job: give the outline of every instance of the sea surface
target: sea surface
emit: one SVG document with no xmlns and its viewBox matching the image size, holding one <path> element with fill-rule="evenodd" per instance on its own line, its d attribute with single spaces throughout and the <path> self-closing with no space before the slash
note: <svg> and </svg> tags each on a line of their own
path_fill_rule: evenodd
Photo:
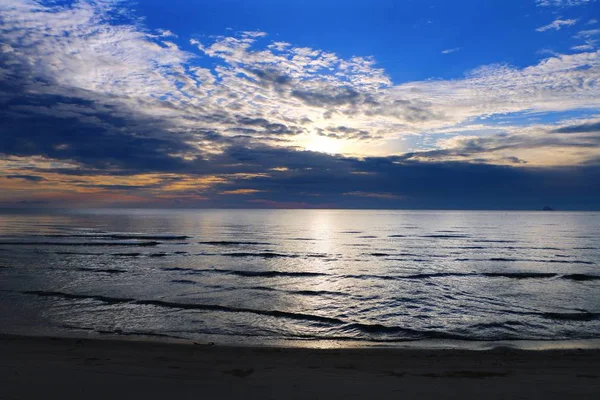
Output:
<svg viewBox="0 0 600 400">
<path fill-rule="evenodd" d="M 600 339 L 600 212 L 361 211 L 353 210 L 88 210 L 66 212 L 0 213 L 0 333 L 48 335 L 187 339 L 202 342 L 249 344 L 316 343 L 349 343 L 367 346 L 436 340 L 473 341 L 555 341 Z"/>
</svg>

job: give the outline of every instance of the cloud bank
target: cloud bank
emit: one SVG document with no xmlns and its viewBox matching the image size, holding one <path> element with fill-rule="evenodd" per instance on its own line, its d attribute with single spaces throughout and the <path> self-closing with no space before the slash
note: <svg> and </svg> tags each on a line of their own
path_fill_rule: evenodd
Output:
<svg viewBox="0 0 600 400">
<path fill-rule="evenodd" d="M 562 120 L 554 123 L 496 124 L 490 121 L 513 115 L 523 116 L 599 109 L 600 54 L 591 43 L 577 53 L 557 55 L 525 68 L 490 64 L 469 72 L 461 79 L 394 83 L 372 57 L 341 58 L 334 53 L 271 40 L 266 32 L 246 31 L 227 36 L 182 38 L 168 29 L 149 31 L 121 0 L 67 2 L 4 0 L 0 2 L 0 153 L 3 157 L 0 184 L 8 189 L 0 200 L 10 204 L 32 198 L 53 201 L 116 202 L 120 204 L 159 204 L 204 205 L 222 204 L 222 196 L 233 206 L 276 206 L 290 204 L 313 206 L 368 206 L 372 204 L 416 206 L 432 196 L 442 195 L 458 204 L 464 192 L 496 202 L 499 187 L 513 181 L 512 194 L 531 187 L 548 196 L 551 190 L 534 181 L 554 173 L 570 179 L 577 168 L 593 178 L 600 159 L 598 115 Z M 385 151 L 391 144 L 417 138 L 421 146 L 401 152 Z M 495 187 L 479 191 L 479 175 L 485 172 Z M 573 20 L 558 20 L 537 30 L 558 29 Z M 582 39 L 593 40 L 593 29 L 578 34 Z M 537 2 L 559 5 L 575 5 L 570 2 Z"/>
</svg>

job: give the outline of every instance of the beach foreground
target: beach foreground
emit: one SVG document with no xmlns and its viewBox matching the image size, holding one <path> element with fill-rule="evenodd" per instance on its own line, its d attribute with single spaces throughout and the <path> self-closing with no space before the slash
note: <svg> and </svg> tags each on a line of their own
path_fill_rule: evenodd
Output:
<svg viewBox="0 0 600 400">
<path fill-rule="evenodd" d="M 221 399 L 246 398 L 275 399 L 309 398 L 313 399 L 362 398 L 545 398 L 598 398 L 600 394 L 600 350 L 574 350 L 528 351 L 502 348 L 488 351 L 379 349 L 330 349 L 225 347 L 212 345 L 60 338 L 41 338 L 10 336 L 0 336 L 0 399 L 54 398 L 59 399 L 81 398 L 92 399 L 123 398 L 158 399 L 217 398 Z"/>
</svg>

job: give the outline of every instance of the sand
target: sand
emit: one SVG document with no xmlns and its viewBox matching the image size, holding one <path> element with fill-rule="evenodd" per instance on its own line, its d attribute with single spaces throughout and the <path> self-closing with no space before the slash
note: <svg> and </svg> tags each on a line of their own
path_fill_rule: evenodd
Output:
<svg viewBox="0 0 600 400">
<path fill-rule="evenodd" d="M 363 349 L 337 349 L 327 350 L 292 348 L 228 347 L 215 345 L 84 339 L 0 336 L 0 399 L 7 399 L 323 399 L 447 399 L 509 399 L 528 398 L 551 399 L 557 398 L 600 399 L 600 350 L 568 350 L 534 351 L 499 349 L 484 351 L 449 350 Z"/>
</svg>

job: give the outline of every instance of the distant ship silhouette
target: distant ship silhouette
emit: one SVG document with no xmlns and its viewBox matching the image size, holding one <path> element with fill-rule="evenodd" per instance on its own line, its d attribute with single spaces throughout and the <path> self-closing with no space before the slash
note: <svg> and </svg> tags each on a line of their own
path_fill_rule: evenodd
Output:
<svg viewBox="0 0 600 400">
<path fill-rule="evenodd" d="M 556 210 L 548 206 L 544 206 L 542 209 L 542 211 L 554 211 Z"/>
</svg>

